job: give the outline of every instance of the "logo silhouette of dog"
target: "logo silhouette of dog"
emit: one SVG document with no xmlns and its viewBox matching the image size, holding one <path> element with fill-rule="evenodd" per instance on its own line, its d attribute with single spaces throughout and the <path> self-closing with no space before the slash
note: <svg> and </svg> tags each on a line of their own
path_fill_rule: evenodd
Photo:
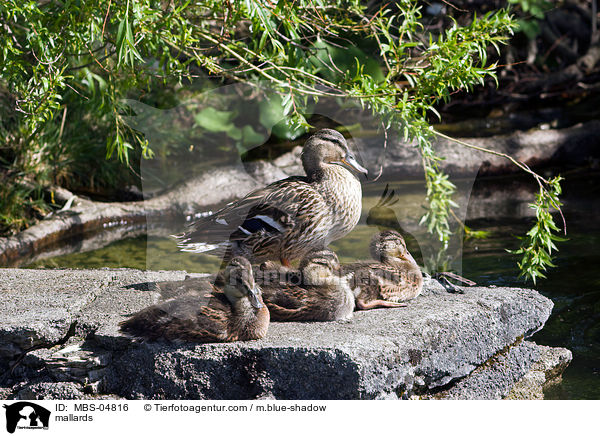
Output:
<svg viewBox="0 0 600 436">
<path fill-rule="evenodd" d="M 34 403 L 28 402 L 18 402 L 10 405 L 2 405 L 6 410 L 6 426 L 8 433 L 14 433 L 17 426 L 37 428 L 38 427 L 49 428 L 50 411 Z"/>
</svg>

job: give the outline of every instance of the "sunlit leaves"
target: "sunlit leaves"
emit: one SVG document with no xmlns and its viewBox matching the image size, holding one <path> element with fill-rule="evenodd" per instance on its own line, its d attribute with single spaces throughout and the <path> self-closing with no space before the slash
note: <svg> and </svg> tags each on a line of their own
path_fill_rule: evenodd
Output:
<svg viewBox="0 0 600 436">
<path fill-rule="evenodd" d="M 143 61 L 142 57 L 135 47 L 135 42 L 132 29 L 132 24 L 130 20 L 129 1 L 127 1 L 125 13 L 119 24 L 116 39 L 115 45 L 117 56 L 117 66 L 125 63 L 131 66 L 135 65 L 136 61 Z"/>
<path fill-rule="evenodd" d="M 11 151 L 16 167 L 11 170 L 56 183 L 82 161 L 95 160 L 89 148 L 101 142 L 108 156 L 116 156 L 128 166 L 134 159 L 153 155 L 145 138 L 125 124 L 120 101 L 125 98 L 138 98 L 169 86 L 179 89 L 203 76 L 210 76 L 212 87 L 224 82 L 245 82 L 259 89 L 265 81 L 279 95 L 257 106 L 259 123 L 278 138 L 292 139 L 308 130 L 309 102 L 323 96 L 352 99 L 421 150 L 428 196 L 422 224 L 445 245 L 450 237 L 449 219 L 455 187 L 443 172 L 432 141 L 429 120 L 439 116 L 434 104 L 449 99 L 456 90 L 469 90 L 491 78 L 496 81 L 495 64 L 488 58 L 504 44 L 516 26 L 505 9 L 467 18 L 465 26 L 454 22 L 433 32 L 426 32 L 420 2 L 409 0 L 376 3 L 357 0 L 327 2 L 322 0 L 272 1 L 255 0 L 163 2 L 152 0 L 114 0 L 109 2 L 33 1 L 6 0 L 0 3 L 0 21 L 6 34 L 0 52 L 0 90 L 10 94 L 11 108 L 0 124 L 0 146 Z M 239 121 L 243 114 L 205 107 L 195 114 L 192 128 L 225 135 L 241 152 L 262 140 L 263 134 Z M 538 226 L 526 236 L 521 267 L 538 277 L 555 249 L 551 235 L 553 224 L 548 211 L 558 203 L 549 204 L 543 197 L 536 202 Z M 44 164 L 38 157 L 47 152 L 64 166 Z M 67 124 L 64 136 L 59 122 L 66 114 L 77 123 Z M 540 4 L 543 0 L 518 0 L 523 8 Z M 102 173 L 98 178 L 114 179 L 113 174 Z"/>
<path fill-rule="evenodd" d="M 519 266 L 521 270 L 521 276 L 532 280 L 534 284 L 538 278 L 546 278 L 544 272 L 550 267 L 554 267 L 552 260 L 552 254 L 558 250 L 555 243 L 566 239 L 556 235 L 559 230 L 550 211 L 558 211 L 561 205 L 559 198 L 562 191 L 560 184 L 562 177 L 558 176 L 548 180 L 547 185 L 541 185 L 535 201 L 528 206 L 536 212 L 536 222 L 523 239 L 520 248 L 516 250 L 508 250 L 512 253 L 521 255 Z"/>
<path fill-rule="evenodd" d="M 426 198 L 427 202 L 426 212 L 421 219 L 420 224 L 425 225 L 430 233 L 435 234 L 440 242 L 446 247 L 449 241 L 450 231 L 448 220 L 448 214 L 451 207 L 457 207 L 457 204 L 452 200 L 452 196 L 456 190 L 455 185 L 449 180 L 447 175 L 438 170 L 437 165 L 429 163 L 425 163 L 425 174 L 427 190 Z"/>
</svg>

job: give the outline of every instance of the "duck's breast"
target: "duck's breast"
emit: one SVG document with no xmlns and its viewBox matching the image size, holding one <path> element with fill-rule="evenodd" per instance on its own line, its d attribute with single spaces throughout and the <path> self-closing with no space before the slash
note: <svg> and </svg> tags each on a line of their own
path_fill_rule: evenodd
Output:
<svg viewBox="0 0 600 436">
<path fill-rule="evenodd" d="M 330 179 L 323 185 L 323 192 L 331 212 L 332 221 L 332 225 L 329 231 L 327 243 L 339 239 L 347 234 L 357 225 L 361 215 L 362 207 L 362 192 L 361 185 L 358 179 L 346 169 L 337 166 L 332 169 Z"/>
</svg>

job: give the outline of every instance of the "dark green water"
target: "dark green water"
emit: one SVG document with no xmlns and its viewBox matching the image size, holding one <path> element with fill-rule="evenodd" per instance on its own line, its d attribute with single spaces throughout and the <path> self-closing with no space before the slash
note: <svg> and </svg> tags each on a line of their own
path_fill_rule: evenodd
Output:
<svg viewBox="0 0 600 436">
<path fill-rule="evenodd" d="M 560 245 L 560 251 L 555 262 L 557 268 L 548 272 L 546 280 L 538 281 L 535 288 L 554 302 L 554 308 L 551 316 L 542 330 L 534 335 L 532 339 L 540 344 L 565 347 L 572 351 L 574 357 L 572 362 L 565 372 L 562 383 L 548 390 L 546 397 L 550 399 L 600 399 L 600 278 L 596 266 L 600 260 L 600 255 L 596 248 L 600 240 L 600 229 L 590 230 L 571 221 L 568 241 Z M 464 275 L 482 284 L 491 284 L 523 287 L 523 282 L 515 269 L 513 256 L 505 252 L 505 248 L 512 248 L 517 245 L 509 235 L 523 225 L 519 223 L 509 227 L 491 225 L 485 228 L 494 232 L 493 236 L 484 241 L 467 241 L 465 248 L 464 265 Z M 534 286 L 528 282 L 527 287 Z"/>
<path fill-rule="evenodd" d="M 533 339 L 540 344 L 570 348 L 575 358 L 564 374 L 562 383 L 549 389 L 546 396 L 552 399 L 600 399 L 600 270 L 596 267 L 600 262 L 600 252 L 597 247 L 600 242 L 599 195 L 600 178 L 597 173 L 570 177 L 564 187 L 565 214 L 568 224 L 568 241 L 560 244 L 555 268 L 548 273 L 548 278 L 537 283 L 535 288 L 554 302 L 555 306 L 551 316 L 543 330 L 535 334 Z M 466 224 L 473 229 L 491 231 L 490 236 L 485 239 L 465 239 L 462 260 L 462 274 L 481 285 L 534 286 L 518 278 L 517 258 L 505 250 L 519 246 L 515 236 L 525 234 L 532 221 L 517 210 L 526 210 L 524 197 L 528 195 L 516 189 L 528 184 L 515 179 L 500 179 L 493 181 L 478 181 L 469 202 L 469 213 Z M 35 262 L 27 267 L 78 268 L 122 267 L 144 269 L 174 269 L 195 272 L 215 271 L 219 263 L 215 257 L 178 252 L 173 240 L 166 236 L 143 236 L 119 241 L 94 251 L 67 255 Z M 342 261 L 346 261 L 367 256 L 369 239 L 376 229 L 361 223 L 350 235 L 332 245 Z M 395 185 L 400 199 L 399 215 L 406 211 L 402 224 L 420 210 L 420 198 L 422 187 L 409 185 Z M 506 204 L 503 210 L 490 209 L 489 218 L 471 212 L 489 200 L 486 191 L 494 192 L 499 189 L 509 190 L 508 198 L 496 200 Z M 377 202 L 381 189 L 366 188 L 364 208 L 365 212 Z M 413 234 L 423 247 L 426 239 L 423 231 L 413 228 Z M 415 239 L 410 239 L 408 247 L 413 252 L 418 250 Z M 514 199 L 509 193 L 515 188 Z"/>
</svg>

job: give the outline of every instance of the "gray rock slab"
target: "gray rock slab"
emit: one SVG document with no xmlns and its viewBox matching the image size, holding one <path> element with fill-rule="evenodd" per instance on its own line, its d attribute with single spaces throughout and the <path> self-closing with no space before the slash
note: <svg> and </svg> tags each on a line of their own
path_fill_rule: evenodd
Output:
<svg viewBox="0 0 600 436">
<path fill-rule="evenodd" d="M 572 360 L 573 356 L 570 350 L 560 347 L 551 347 L 538 345 L 539 358 L 529 370 L 512 388 L 505 399 L 543 399 L 545 389 L 561 381 L 563 372 Z"/>
<path fill-rule="evenodd" d="M 529 336 L 542 327 L 552 308 L 551 301 L 532 290 L 508 288 L 469 288 L 462 294 L 449 294 L 435 282 L 427 281 L 425 294 L 411 302 L 407 308 L 357 312 L 351 321 L 323 323 L 272 323 L 267 338 L 247 343 L 194 345 L 140 344 L 132 347 L 116 359 L 113 368 L 119 368 L 108 379 L 107 389 L 120 395 L 138 398 L 167 398 L 174 393 L 177 398 L 209 398 L 218 399 L 253 398 L 269 395 L 282 399 L 368 399 L 384 397 L 392 393 L 400 397 L 439 388 L 467 375 L 499 351 L 511 345 L 520 337 Z"/>
<path fill-rule="evenodd" d="M 458 380 L 450 387 L 435 397 L 439 399 L 495 400 L 504 398 L 515 384 L 524 377 L 533 365 L 540 360 L 540 348 L 537 344 L 525 341 L 514 345 L 498 353 L 463 379 Z"/>
<path fill-rule="evenodd" d="M 146 305 L 153 304 L 157 299 L 157 295 L 144 291 L 143 283 L 158 279 L 175 280 L 184 278 L 185 272 L 148 272 L 124 269 L 76 270 L 46 270 L 0 269 L 0 357 L 9 357 L 34 347 L 47 346 L 65 339 L 71 328 L 77 328 L 80 335 L 100 327 L 110 317 L 128 310 L 133 312 Z M 115 294 L 107 290 L 112 288 L 121 288 L 125 291 L 120 293 L 118 301 L 111 300 Z M 101 306 L 99 310 L 86 310 L 88 305 Z M 138 289 L 126 287 L 138 283 Z"/>
<path fill-rule="evenodd" d="M 9 399 L 22 400 L 109 400 L 116 400 L 121 398 L 113 395 L 98 395 L 82 390 L 80 385 L 68 382 L 41 382 L 27 385 L 20 389 L 17 394 Z"/>
<path fill-rule="evenodd" d="M 60 382 L 87 386 L 97 395 L 114 395 L 125 398 L 220 399 L 276 398 L 281 399 L 355 399 L 402 398 L 449 390 L 507 348 L 520 370 L 501 377 L 508 382 L 496 391 L 501 395 L 530 369 L 536 354 L 527 345 L 511 348 L 541 328 L 552 310 L 552 302 L 533 290 L 495 287 L 464 288 L 464 294 L 449 294 L 435 281 L 426 278 L 423 294 L 403 308 L 356 312 L 351 321 L 323 323 L 271 323 L 267 337 L 257 341 L 223 344 L 180 344 L 136 342 L 120 334 L 118 324 L 125 316 L 159 300 L 162 296 L 151 283 L 155 281 L 182 281 L 186 272 L 147 272 L 131 270 L 26 270 L 0 269 L 0 301 L 10 307 L 0 325 L 0 349 L 24 351 L 31 343 L 46 344 L 46 348 L 30 352 L 21 364 L 30 366 L 35 374 Z M 51 391 L 46 380 L 25 380 L 30 389 L 22 394 L 28 397 Z M 477 391 L 467 386 L 457 397 L 465 398 Z M 69 386 L 70 397 L 78 393 Z M 48 325 L 54 326 L 50 335 Z"/>
</svg>

